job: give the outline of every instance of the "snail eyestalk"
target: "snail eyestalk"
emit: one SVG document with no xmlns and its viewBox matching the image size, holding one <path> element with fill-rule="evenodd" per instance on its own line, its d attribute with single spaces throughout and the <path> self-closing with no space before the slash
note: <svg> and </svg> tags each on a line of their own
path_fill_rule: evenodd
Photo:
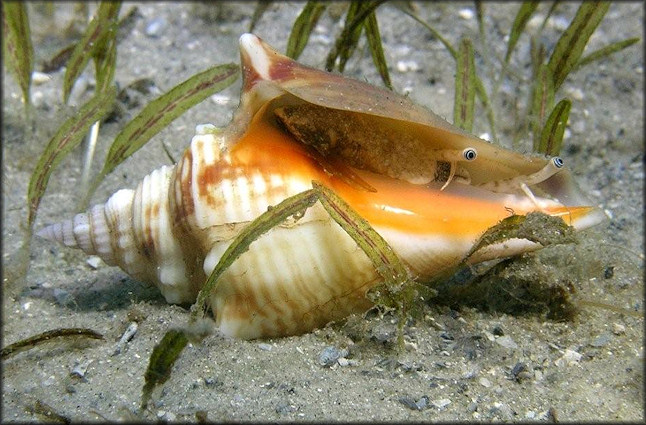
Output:
<svg viewBox="0 0 646 425">
<path fill-rule="evenodd" d="M 444 184 L 440 190 L 444 190 L 452 180 L 455 174 L 456 169 L 458 161 L 466 161 L 471 162 L 477 158 L 477 149 L 470 147 L 460 150 L 442 150 L 438 157 L 449 162 L 450 164 L 450 172 L 449 176 Z"/>
<path fill-rule="evenodd" d="M 546 180 L 558 172 L 564 165 L 563 160 L 559 157 L 553 157 L 543 168 L 535 173 L 529 175 L 524 178 L 527 179 L 523 182 L 527 185 L 532 185 L 540 183 Z"/>
<path fill-rule="evenodd" d="M 474 147 L 469 147 L 462 150 L 437 150 L 437 159 L 452 162 L 464 161 L 471 162 L 477 158 L 477 151 Z"/>
<path fill-rule="evenodd" d="M 564 165 L 563 160 L 559 157 L 553 157 L 542 169 L 535 173 L 528 175 L 520 185 L 521 190 L 526 194 L 537 207 L 542 208 L 529 188 L 529 185 L 532 185 L 540 183 L 546 180 L 558 172 Z"/>
<path fill-rule="evenodd" d="M 494 192 L 505 192 L 518 188 L 529 197 L 537 207 L 542 208 L 529 188 L 529 186 L 538 184 L 548 179 L 561 170 L 564 165 L 564 161 L 558 156 L 550 159 L 546 165 L 538 171 L 531 174 L 518 176 L 513 178 L 488 182 L 478 186 Z"/>
</svg>

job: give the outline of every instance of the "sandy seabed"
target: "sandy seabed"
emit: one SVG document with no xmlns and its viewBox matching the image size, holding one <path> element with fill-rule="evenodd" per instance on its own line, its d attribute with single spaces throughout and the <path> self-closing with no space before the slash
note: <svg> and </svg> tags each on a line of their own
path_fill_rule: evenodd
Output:
<svg viewBox="0 0 646 425">
<path fill-rule="evenodd" d="M 84 254 L 36 238 L 31 242 L 29 271 L 25 281 L 15 280 L 13 261 L 21 243 L 28 184 L 35 160 L 70 110 L 61 103 L 63 71 L 53 72 L 51 80 L 33 87 L 35 131 L 25 129 L 18 86 L 5 68 L 3 76 L 3 260 L 5 284 L 2 326 L 3 345 L 58 327 L 84 327 L 103 333 L 106 340 L 77 344 L 50 344 L 7 358 L 2 365 L 2 422 L 48 421 L 45 415 L 33 412 L 40 403 L 72 421 L 105 420 L 315 421 L 340 420 L 367 421 L 533 420 L 544 421 L 644 421 L 643 319 L 627 312 L 643 312 L 643 42 L 580 70 L 567 80 L 557 98 L 568 96 L 573 102 L 563 155 L 584 192 L 613 218 L 579 235 L 579 244 L 545 249 L 535 263 L 558 262 L 560 277 L 570 279 L 579 299 L 614 305 L 618 311 L 586 305 L 573 321 L 553 322 L 533 313 L 517 316 L 465 307 L 424 306 L 422 317 L 407 324 L 407 349 L 399 353 L 394 348 L 394 317 L 370 314 L 300 336 L 256 341 L 233 340 L 216 334 L 184 350 L 169 380 L 155 392 L 148 410 L 138 413 L 144 374 L 152 348 L 170 327 L 186 324 L 188 309 L 166 304 L 158 292 L 101 263 L 92 267 Z M 132 31 L 119 43 L 116 80 L 121 88 L 141 78 L 150 78 L 162 92 L 213 64 L 238 62 L 237 38 L 248 29 L 254 3 L 226 4 L 219 6 L 141 3 Z M 453 116 L 454 62 L 439 41 L 412 20 L 386 3 L 377 12 L 394 88 L 446 118 Z M 166 143 L 174 157 L 181 155 L 198 123 L 226 124 L 237 104 L 240 81 L 217 96 L 202 102 L 163 131 L 107 178 L 92 199 L 99 204 L 119 188 L 134 187 L 145 174 L 169 161 L 160 142 Z M 71 217 L 78 197 L 82 153 L 73 152 L 53 174 L 34 228 Z M 479 36 L 472 3 L 418 3 L 419 14 L 456 46 L 462 34 L 476 40 Z M 628 37 L 643 37 L 643 3 L 614 3 L 590 42 L 591 50 Z M 285 49 L 289 31 L 303 4 L 272 4 L 254 31 L 281 52 Z M 518 5 L 484 3 L 490 59 L 504 56 L 504 38 L 512 24 Z M 339 28 L 338 18 L 325 13 L 300 61 L 320 68 Z M 34 42 L 38 65 L 67 44 L 60 30 L 53 30 L 43 18 L 35 15 Z M 504 141 L 513 129 L 514 88 L 503 84 L 496 96 L 499 120 L 504 122 L 499 137 Z M 381 84 L 363 41 L 357 54 L 349 62 L 346 75 Z M 119 120 L 102 126 L 95 173 L 120 127 L 139 110 L 132 102 Z M 550 21 L 541 39 L 550 49 L 575 12 L 576 4 L 567 2 Z M 525 70 L 529 41 L 524 34 L 512 62 L 519 70 Z M 139 325 L 133 338 L 115 355 L 119 339 L 135 318 Z M 475 134 L 488 131 L 483 113 L 475 121 Z M 82 99 L 91 94 L 92 66 L 83 76 L 90 86 Z M 538 12 L 544 17 L 548 5 L 542 4 Z M 6 288 L 18 286 L 15 297 Z M 136 4 L 126 3 L 122 14 Z M 479 67 L 488 59 L 477 57 Z"/>
</svg>

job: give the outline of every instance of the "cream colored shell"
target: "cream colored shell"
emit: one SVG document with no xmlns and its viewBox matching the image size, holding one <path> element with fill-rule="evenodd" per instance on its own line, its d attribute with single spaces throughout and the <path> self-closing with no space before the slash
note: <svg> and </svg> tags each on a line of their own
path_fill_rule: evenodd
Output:
<svg viewBox="0 0 646 425">
<path fill-rule="evenodd" d="M 562 200 L 537 195 L 539 206 L 522 193 L 499 193 L 456 181 L 441 192 L 441 181 L 420 185 L 369 172 L 354 170 L 379 190 L 375 194 L 344 185 L 311 158 L 307 149 L 281 130 L 273 114 L 271 99 L 305 102 L 329 81 L 328 87 L 355 89 L 361 83 L 306 68 L 272 51 L 256 37 L 248 34 L 240 38 L 245 80 L 241 106 L 229 128 L 217 131 L 211 126 L 199 126 L 191 143 L 175 167 L 161 167 L 145 177 L 135 190 L 118 190 L 107 202 L 64 222 L 43 228 L 38 235 L 101 257 L 107 264 L 118 266 L 135 278 L 156 285 L 169 303 L 192 304 L 204 282 L 238 232 L 273 205 L 310 188 L 313 178 L 331 186 L 373 225 L 405 263 L 413 277 L 425 280 L 458 264 L 485 230 L 507 216 L 509 207 L 518 213 L 540 210 L 556 215 L 566 214 L 575 227 L 583 228 L 598 222 L 581 204 L 566 171 L 559 173 L 540 189 L 556 193 Z M 299 334 L 371 307 L 365 293 L 379 281 L 377 272 L 355 242 L 333 221 L 318 202 L 298 220 L 291 219 L 262 236 L 225 271 L 216 292 L 210 295 L 210 305 L 220 329 L 226 335 L 248 338 Z M 482 145 L 476 138 L 454 145 L 457 150 L 476 143 L 486 169 L 500 170 L 502 178 L 538 170 L 546 162 L 528 158 L 526 164 L 513 165 L 512 160 L 524 157 Z M 413 109 L 411 127 L 389 118 L 396 130 L 416 128 L 417 137 L 453 131 L 448 123 L 432 122 L 428 131 L 421 126 L 419 109 Z M 511 240 L 478 260 L 540 248 L 537 244 Z M 477 159 L 467 172 L 480 182 L 487 181 L 487 170 L 478 168 Z M 377 90 L 369 86 L 356 95 L 360 101 L 367 91 Z M 457 130 L 450 137 L 467 137 Z M 333 96 L 320 102 L 335 104 Z M 496 165 L 501 158 L 509 163 Z M 410 113 L 398 111 L 399 117 Z"/>
</svg>

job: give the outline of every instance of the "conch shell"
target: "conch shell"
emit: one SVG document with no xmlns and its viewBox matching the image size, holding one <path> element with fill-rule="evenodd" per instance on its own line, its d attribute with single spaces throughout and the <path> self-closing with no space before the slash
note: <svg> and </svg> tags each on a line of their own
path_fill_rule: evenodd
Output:
<svg viewBox="0 0 646 425">
<path fill-rule="evenodd" d="M 415 278 L 425 281 L 459 264 L 485 231 L 510 215 L 540 211 L 560 218 L 579 230 L 599 222 L 602 216 L 579 192 L 569 173 L 558 160 L 525 156 L 485 142 L 464 132 L 404 97 L 359 81 L 309 68 L 277 53 L 256 36 L 247 33 L 240 38 L 243 86 L 240 105 L 229 127 L 220 130 L 208 125 L 199 126 L 190 146 L 174 167 L 163 166 L 145 177 L 135 190 L 119 190 L 105 203 L 64 222 L 43 228 L 39 235 L 101 257 L 108 264 L 117 265 L 137 279 L 157 285 L 169 303 L 191 303 L 235 236 L 258 216 L 286 198 L 312 188 L 313 179 L 333 190 L 367 221 L 387 241 Z M 222 334 L 250 338 L 299 334 L 372 306 L 365 293 L 381 279 L 366 255 L 329 215 L 318 202 L 299 219 L 286 222 L 260 237 L 226 271 L 208 300 Z M 475 258 L 477 262 L 541 248 L 539 244 L 513 239 Z"/>
</svg>

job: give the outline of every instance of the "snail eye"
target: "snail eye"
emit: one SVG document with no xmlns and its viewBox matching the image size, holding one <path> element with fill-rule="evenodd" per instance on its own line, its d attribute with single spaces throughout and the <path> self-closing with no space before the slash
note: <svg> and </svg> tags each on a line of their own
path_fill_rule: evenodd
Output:
<svg viewBox="0 0 646 425">
<path fill-rule="evenodd" d="M 464 160 L 468 161 L 472 161 L 476 159 L 477 155 L 477 153 L 476 149 L 472 148 L 465 148 L 463 152 L 463 156 Z"/>
<path fill-rule="evenodd" d="M 562 168 L 564 165 L 564 161 L 559 157 L 553 157 L 552 160 L 553 165 L 557 168 Z"/>
</svg>

